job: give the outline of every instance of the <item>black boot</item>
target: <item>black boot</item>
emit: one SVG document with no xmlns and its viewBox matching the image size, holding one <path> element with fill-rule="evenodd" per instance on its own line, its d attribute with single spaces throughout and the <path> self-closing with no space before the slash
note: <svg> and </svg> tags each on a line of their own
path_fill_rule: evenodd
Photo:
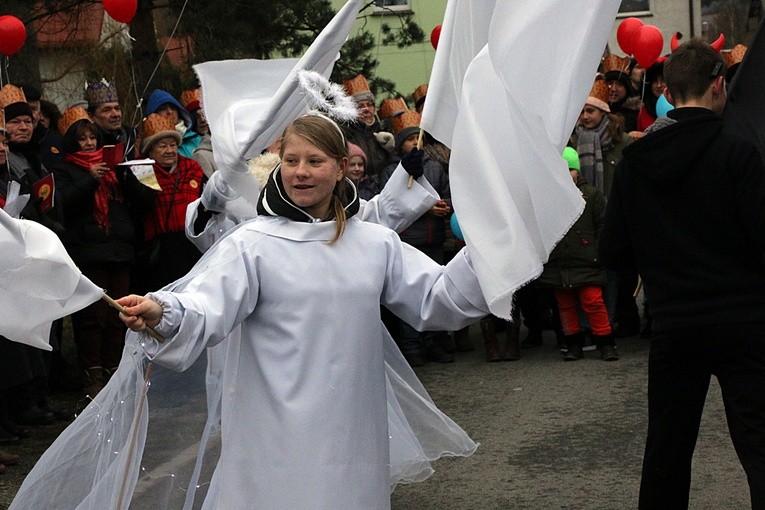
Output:
<svg viewBox="0 0 765 510">
<path fill-rule="evenodd" d="M 601 359 L 605 361 L 614 361 L 619 360 L 618 352 L 612 334 L 606 335 L 591 335 L 596 344 L 601 354 Z"/>
<path fill-rule="evenodd" d="M 584 333 L 579 332 L 574 334 L 565 336 L 567 351 L 563 357 L 563 361 L 575 361 L 583 358 Z"/>
</svg>

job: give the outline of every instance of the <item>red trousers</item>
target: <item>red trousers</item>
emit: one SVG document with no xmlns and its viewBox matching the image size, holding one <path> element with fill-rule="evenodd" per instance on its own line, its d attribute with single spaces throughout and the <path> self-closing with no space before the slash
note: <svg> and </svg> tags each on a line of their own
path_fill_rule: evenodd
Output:
<svg viewBox="0 0 765 510">
<path fill-rule="evenodd" d="M 573 289 L 555 290 L 555 296 L 558 306 L 562 330 L 565 335 L 572 335 L 581 331 L 579 320 L 579 311 L 577 305 L 581 306 L 589 321 L 593 335 L 603 336 L 611 334 L 612 330 L 602 295 L 602 287 L 593 285 Z"/>
</svg>

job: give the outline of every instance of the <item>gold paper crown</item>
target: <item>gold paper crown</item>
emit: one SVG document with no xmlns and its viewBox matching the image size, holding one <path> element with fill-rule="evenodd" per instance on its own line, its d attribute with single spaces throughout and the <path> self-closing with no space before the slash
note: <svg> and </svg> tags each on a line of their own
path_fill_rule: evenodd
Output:
<svg viewBox="0 0 765 510">
<path fill-rule="evenodd" d="M 59 132 L 62 136 L 66 134 L 67 130 L 76 122 L 83 119 L 90 120 L 87 111 L 81 106 L 73 106 L 64 111 L 58 123 L 58 128 Z"/>
<path fill-rule="evenodd" d="M 604 79 L 598 78 L 594 82 L 590 92 L 589 96 L 600 100 L 606 103 L 608 102 L 609 95 L 609 91 L 607 83 Z"/>
<path fill-rule="evenodd" d="M 391 124 L 394 134 L 396 134 L 409 127 L 419 127 L 421 115 L 414 110 L 407 110 L 407 111 L 395 117 L 391 120 Z"/>
<path fill-rule="evenodd" d="M 371 91 L 369 87 L 366 78 L 360 74 L 355 77 L 351 79 L 343 81 L 343 86 L 345 90 L 347 95 L 352 96 L 357 94 L 366 92 L 371 93 Z"/>
<path fill-rule="evenodd" d="M 4 107 L 9 105 L 15 103 L 21 102 L 26 103 L 26 98 L 21 88 L 10 84 L 7 84 L 0 89 L 0 106 Z"/>
<path fill-rule="evenodd" d="M 408 110 L 408 106 L 403 98 L 399 97 L 397 98 L 390 98 L 383 100 L 378 111 L 378 113 L 381 119 L 386 119 L 402 113 Z"/>
<path fill-rule="evenodd" d="M 742 44 L 738 44 L 729 51 L 723 52 L 723 56 L 725 59 L 727 67 L 740 63 L 742 61 L 747 50 L 746 46 Z"/>
<path fill-rule="evenodd" d="M 102 78 L 100 81 L 94 81 L 87 84 L 86 91 L 86 99 L 89 106 L 95 106 L 106 103 L 120 102 L 119 101 L 115 82 L 109 82 Z"/>
<path fill-rule="evenodd" d="M 428 84 L 421 84 L 413 91 L 412 98 L 416 106 L 418 106 L 420 102 L 424 100 L 427 94 L 428 88 Z"/>
<path fill-rule="evenodd" d="M 5 131 L 5 118 L 4 111 L 2 107 L 0 107 L 0 131 Z"/>
<path fill-rule="evenodd" d="M 180 96 L 180 102 L 186 110 L 192 111 L 200 108 L 201 102 L 201 88 L 196 89 L 188 90 L 183 91 Z"/>
<path fill-rule="evenodd" d="M 176 130 L 171 118 L 154 113 L 148 116 L 143 120 L 142 131 L 142 139 L 140 144 L 141 152 L 146 153 L 149 147 L 155 142 L 162 138 L 169 137 L 173 137 L 180 145 L 181 139 L 181 135 Z"/>
<path fill-rule="evenodd" d="M 610 54 L 603 59 L 602 64 L 603 73 L 606 73 L 614 71 L 622 73 L 629 73 L 630 60 L 629 57 L 620 57 L 616 55 Z"/>
</svg>

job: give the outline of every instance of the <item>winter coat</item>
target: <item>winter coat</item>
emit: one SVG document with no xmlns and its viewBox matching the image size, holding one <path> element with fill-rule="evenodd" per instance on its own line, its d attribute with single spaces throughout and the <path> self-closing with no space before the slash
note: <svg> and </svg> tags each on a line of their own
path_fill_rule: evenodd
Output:
<svg viewBox="0 0 765 510">
<path fill-rule="evenodd" d="M 677 122 L 647 134 L 624 151 L 624 157 L 616 173 L 600 244 L 600 254 L 605 266 L 617 269 L 637 269 L 644 281 L 644 291 L 650 304 L 655 329 L 659 331 L 713 324 L 765 321 L 765 194 L 765 171 L 758 149 L 749 142 L 728 132 L 719 116 L 704 108 L 677 108 L 668 113 Z"/>
<path fill-rule="evenodd" d="M 595 187 L 587 183 L 581 175 L 576 185 L 587 203 L 582 214 L 551 253 L 542 273 L 538 280 L 539 285 L 560 289 L 566 289 L 594 285 L 606 285 L 606 274 L 605 269 L 598 257 L 597 249 L 599 236 L 603 228 L 605 209 L 605 200 L 602 193 Z"/>
<path fill-rule="evenodd" d="M 416 247 L 429 247 L 442 246 L 446 238 L 446 225 L 449 217 L 438 217 L 426 212 L 399 234 L 402 241 Z M 423 161 L 423 176 L 437 192 L 441 199 L 445 200 L 451 208 L 451 197 L 448 177 L 441 165 L 426 155 Z M 382 173 L 380 187 L 383 188 L 399 163 L 395 163 L 386 167 Z"/>
<path fill-rule="evenodd" d="M 124 177 L 128 182 L 118 182 L 113 196 L 109 201 L 109 233 L 98 224 L 93 213 L 94 201 L 99 182 L 87 171 L 71 163 L 65 162 L 54 169 L 57 189 L 57 199 L 62 203 L 66 230 L 61 236 L 62 240 L 69 254 L 78 265 L 99 264 L 132 264 L 134 260 L 134 246 L 137 240 L 130 207 L 137 186 L 142 186 L 131 172 L 125 172 Z M 138 204 L 134 202 L 134 207 L 139 208 Z"/>
<path fill-rule="evenodd" d="M 623 150 L 632 143 L 632 139 L 624 132 L 621 140 L 613 140 L 611 148 L 603 152 L 604 179 L 604 190 L 603 194 L 607 201 L 611 191 L 615 169 L 622 158 Z M 573 147 L 577 147 L 577 137 L 575 133 L 570 140 Z"/>
<path fill-rule="evenodd" d="M 193 151 L 192 159 L 198 163 L 202 168 L 205 176 L 209 179 L 217 169 L 217 166 L 214 160 L 211 141 L 211 137 L 209 134 L 202 137 L 199 144 Z"/>
<path fill-rule="evenodd" d="M 372 126 L 368 126 L 361 122 L 357 122 L 349 124 L 343 125 L 342 129 L 348 142 L 356 144 L 363 150 L 367 157 L 367 161 L 365 167 L 365 174 L 374 178 L 381 184 L 382 189 L 381 174 L 384 168 L 398 160 L 389 151 L 382 146 L 374 135 L 382 129 L 379 123 L 375 122 Z"/>
</svg>

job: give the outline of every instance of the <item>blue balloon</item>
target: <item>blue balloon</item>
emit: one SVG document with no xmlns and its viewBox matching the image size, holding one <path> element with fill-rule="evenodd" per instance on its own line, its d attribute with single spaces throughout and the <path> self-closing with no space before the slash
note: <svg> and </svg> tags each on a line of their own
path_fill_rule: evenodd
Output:
<svg viewBox="0 0 765 510">
<path fill-rule="evenodd" d="M 464 241 L 464 238 L 459 224 L 457 218 L 456 214 L 453 213 L 450 220 L 450 226 L 452 231 L 457 239 Z"/>
<path fill-rule="evenodd" d="M 657 117 L 666 117 L 668 112 L 674 109 L 674 105 L 670 104 L 666 98 L 664 94 L 659 96 L 657 101 L 656 108 Z"/>
</svg>

